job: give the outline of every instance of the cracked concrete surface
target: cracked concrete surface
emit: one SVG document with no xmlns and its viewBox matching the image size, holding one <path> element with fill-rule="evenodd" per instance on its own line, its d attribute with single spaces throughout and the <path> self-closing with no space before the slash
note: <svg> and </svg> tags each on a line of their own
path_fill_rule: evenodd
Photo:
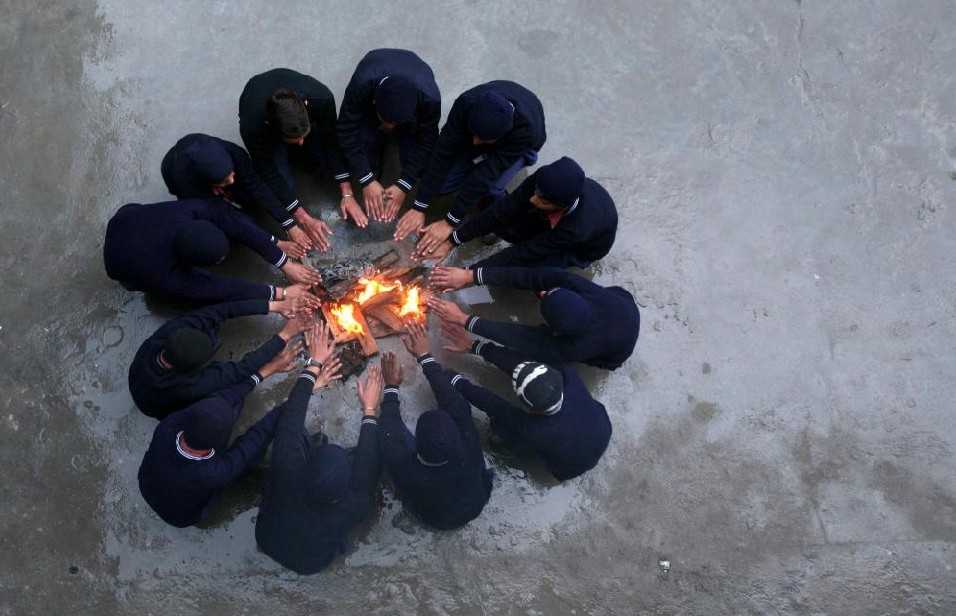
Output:
<svg viewBox="0 0 956 616">
<path fill-rule="evenodd" d="M 953 244 L 956 170 L 956 6 L 944 0 L 824 2 L 458 2 L 180 3 L 8 0 L 0 28 L 0 150 L 4 292 L 0 297 L 0 461 L 0 614 L 470 613 L 522 614 L 956 614 L 956 484 L 952 411 L 956 250 Z M 100 251 L 105 222 L 122 203 L 165 200 L 158 161 L 178 136 L 200 130 L 238 141 L 237 99 L 246 78 L 274 65 L 312 73 L 340 97 L 356 61 L 371 47 L 412 48 L 433 66 L 447 110 L 456 94 L 483 80 L 510 77 L 537 91 L 545 105 L 549 136 L 541 161 L 572 155 L 616 197 L 622 224 L 613 253 L 591 268 L 596 281 L 630 288 L 642 306 L 642 333 L 634 358 L 616 372 L 583 371 L 611 415 L 615 434 L 602 464 L 580 479 L 558 485 L 501 452 L 488 453 L 498 473 L 491 501 L 481 518 L 456 533 L 427 532 L 389 496 L 344 558 L 319 575 L 300 579 L 257 552 L 252 535 L 258 492 L 254 477 L 229 492 L 218 515 L 198 529 L 168 529 L 142 503 L 134 476 L 155 423 L 136 412 L 125 388 L 126 367 L 141 339 L 181 307 L 128 293 L 104 277 Z M 354 381 L 315 397 L 308 419 L 346 441 L 355 437 Z M 241 353 L 271 334 L 278 322 L 264 316 L 228 326 L 226 352 Z M 479 314 L 535 320 L 520 294 L 498 291 L 474 300 Z M 290 382 L 277 381 L 252 395 L 242 422 L 250 422 L 286 395 Z M 420 374 L 412 374 L 404 404 L 409 420 L 429 401 Z M 307 185 L 313 205 L 334 221 L 328 184 Z M 442 356 L 441 360 L 481 379 L 494 374 L 470 359 Z M 269 279 L 267 266 L 238 254 L 231 269 Z M 339 225 L 342 238 L 368 239 Z"/>
</svg>

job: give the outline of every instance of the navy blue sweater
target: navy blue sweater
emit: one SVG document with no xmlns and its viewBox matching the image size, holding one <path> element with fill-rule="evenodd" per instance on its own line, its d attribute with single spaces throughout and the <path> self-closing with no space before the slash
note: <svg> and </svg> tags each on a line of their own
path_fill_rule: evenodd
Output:
<svg viewBox="0 0 956 616">
<path fill-rule="evenodd" d="M 243 398 L 254 388 L 258 381 L 250 377 L 165 417 L 155 429 L 152 440 L 139 469 L 138 478 L 141 493 L 148 504 L 165 522 L 177 527 L 187 527 L 198 523 L 205 515 L 209 506 L 224 487 L 257 465 L 260 461 L 273 437 L 278 417 L 278 407 L 265 415 L 223 451 L 216 451 L 210 459 L 197 459 L 188 457 L 179 449 L 179 436 L 185 429 L 192 415 L 198 413 L 232 413 L 233 423 L 237 420 Z"/>
<path fill-rule="evenodd" d="M 161 418 L 217 391 L 255 375 L 261 367 L 274 357 L 284 346 L 283 340 L 276 334 L 258 348 L 246 354 L 239 362 L 214 362 L 198 370 L 190 372 L 182 372 L 165 368 L 160 362 L 160 354 L 169 335 L 178 328 L 189 327 L 201 330 L 217 341 L 219 325 L 227 319 L 235 317 L 268 313 L 268 302 L 264 300 L 248 300 L 204 307 L 172 319 L 161 327 L 140 346 L 129 369 L 129 390 L 136 405 L 146 415 L 157 418 Z"/>
<path fill-rule="evenodd" d="M 412 137 L 411 149 L 404 162 L 397 184 L 406 194 L 421 174 L 438 139 L 441 101 L 440 92 L 431 69 L 423 60 L 411 51 L 396 49 L 378 49 L 369 52 L 359 63 L 345 91 L 339 114 L 337 128 L 338 139 L 352 174 L 363 187 L 376 180 L 364 151 L 360 128 L 365 124 L 380 125 L 375 103 L 376 92 L 383 79 L 391 75 L 400 75 L 412 81 L 418 89 L 418 101 L 414 118 L 405 125 L 396 128 L 400 131 L 411 131 Z"/>
<path fill-rule="evenodd" d="M 561 364 L 551 365 L 562 373 L 564 381 L 562 408 L 556 413 L 549 416 L 530 414 L 490 391 L 463 379 L 456 381 L 456 387 L 472 405 L 489 415 L 493 432 L 507 441 L 541 457 L 549 471 L 559 480 L 563 481 L 578 476 L 595 467 L 606 449 L 612 432 L 611 424 L 604 406 L 592 397 L 578 374 L 571 367 Z M 495 365 L 510 377 L 515 366 L 528 358 L 509 349 L 487 342 L 476 342 L 472 351 Z"/>
<path fill-rule="evenodd" d="M 466 325 L 469 331 L 488 338 L 544 363 L 579 362 L 598 367 L 613 370 L 621 366 L 632 354 L 639 336 L 640 318 L 638 307 L 632 295 L 620 286 L 604 287 L 576 274 L 557 268 L 479 267 L 473 270 L 473 279 L 477 285 L 485 284 L 532 290 L 536 292 L 545 291 L 558 287 L 574 291 L 586 301 L 590 309 L 590 320 L 584 331 L 574 335 L 556 334 L 547 323 L 535 326 L 470 317 Z"/>
<path fill-rule="evenodd" d="M 460 153 L 474 150 L 472 143 L 473 136 L 468 127 L 468 119 L 477 98 L 485 92 L 496 92 L 510 101 L 515 107 L 514 124 L 512 130 L 494 143 L 483 148 L 488 158 L 475 167 L 461 188 L 456 200 L 445 219 L 454 226 L 460 224 L 470 208 L 489 192 L 490 188 L 508 168 L 529 150 L 540 150 L 546 141 L 545 119 L 542 104 L 533 92 L 514 82 L 499 80 L 479 85 L 463 93 L 456 99 L 442 128 L 435 148 L 426 168 L 413 208 L 423 212 L 427 210 L 432 198 L 438 195 L 445 179 Z"/>
<path fill-rule="evenodd" d="M 405 438 L 405 428 L 400 415 L 397 385 L 387 385 L 381 406 L 380 437 L 385 467 L 406 506 L 425 523 L 442 530 L 449 530 L 463 526 L 478 516 L 489 499 L 492 486 L 491 478 L 486 468 L 478 434 L 473 422 L 470 405 L 454 387 L 453 382 L 461 377 L 443 369 L 429 353 L 418 358 L 435 396 L 440 410 L 448 414 L 458 426 L 463 444 L 461 456 L 440 466 L 427 466 L 419 460 L 414 449 L 410 449 Z"/>
<path fill-rule="evenodd" d="M 307 471 L 313 442 L 303 425 L 314 381 L 307 372 L 300 376 L 287 403 L 282 408 L 275 436 L 271 461 L 255 531 L 257 544 L 263 552 L 284 566 L 302 575 L 313 574 L 326 567 L 348 548 L 348 533 L 368 516 L 374 504 L 374 497 L 381 471 L 377 421 L 373 418 L 363 418 L 357 446 L 350 456 L 353 465 L 349 491 L 335 503 L 320 503 L 309 498 Z"/>
<path fill-rule="evenodd" d="M 245 244 L 277 268 L 283 266 L 288 258 L 276 244 L 273 237 L 255 225 L 243 214 L 213 201 L 190 199 L 152 204 L 128 204 L 119 209 L 108 223 L 104 245 L 104 266 L 109 277 L 120 282 L 128 289 L 158 292 L 190 300 L 210 303 L 251 299 L 273 299 L 275 289 L 270 285 L 222 277 L 202 268 L 181 263 L 175 249 L 175 235 L 182 224 L 194 220 L 206 220 L 217 226 L 231 241 Z"/>
<path fill-rule="evenodd" d="M 292 90 L 308 103 L 307 109 L 312 129 L 307 139 L 317 139 L 320 150 L 329 160 L 335 180 L 342 181 L 349 179 L 347 166 L 339 148 L 335 132 L 336 122 L 336 107 L 333 94 L 327 87 L 312 77 L 286 68 L 276 68 L 255 76 L 248 81 L 241 94 L 239 104 L 240 135 L 256 170 L 278 199 L 292 213 L 300 206 L 292 188 L 283 177 L 274 159 L 275 148 L 284 144 L 280 134 L 267 124 L 266 104 L 273 92 L 281 88 Z"/>
<path fill-rule="evenodd" d="M 553 228 L 543 214 L 531 204 L 530 199 L 535 194 L 537 170 L 512 193 L 502 198 L 480 214 L 463 225 L 452 234 L 451 241 L 455 246 L 490 233 L 497 233 L 514 244 L 475 264 L 489 267 L 526 266 L 585 267 L 608 254 L 615 240 L 618 218 L 616 207 L 611 197 L 602 186 L 590 178 L 586 179 L 584 189 L 578 201 L 565 211 L 557 225 Z"/>
<path fill-rule="evenodd" d="M 195 133 L 184 136 L 166 153 L 161 165 L 161 173 L 170 193 L 180 199 L 212 199 L 217 197 L 207 179 L 201 176 L 196 167 L 196 163 L 184 152 L 193 142 L 202 137 L 207 137 L 216 141 L 225 149 L 232 161 L 235 175 L 234 183 L 225 189 L 230 200 L 243 207 L 257 208 L 265 211 L 286 230 L 294 225 L 294 219 L 253 168 L 250 157 L 242 147 L 229 141 L 205 135 Z"/>
</svg>

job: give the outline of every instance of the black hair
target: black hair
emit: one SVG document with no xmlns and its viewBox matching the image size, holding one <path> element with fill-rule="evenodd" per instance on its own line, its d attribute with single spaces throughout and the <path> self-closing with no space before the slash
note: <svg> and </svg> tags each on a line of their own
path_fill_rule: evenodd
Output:
<svg viewBox="0 0 956 616">
<path fill-rule="evenodd" d="M 271 93 L 266 105 L 266 114 L 269 124 L 279 131 L 283 139 L 297 139 L 303 136 L 309 131 L 310 123 L 307 108 L 302 98 L 294 91 L 284 88 L 280 88 Z"/>
</svg>

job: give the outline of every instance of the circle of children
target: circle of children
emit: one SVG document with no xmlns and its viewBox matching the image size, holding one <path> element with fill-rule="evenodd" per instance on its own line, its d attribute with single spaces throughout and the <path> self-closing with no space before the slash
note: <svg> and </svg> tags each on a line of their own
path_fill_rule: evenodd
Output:
<svg viewBox="0 0 956 616">
<path fill-rule="evenodd" d="M 602 287 L 565 269 L 585 266 L 608 254 L 616 234 L 617 212 L 610 195 L 568 156 L 540 167 L 509 194 L 503 189 L 523 167 L 534 165 L 546 138 L 543 106 L 535 94 L 515 82 L 499 80 L 475 86 L 456 98 L 440 131 L 440 93 L 430 66 L 410 50 L 382 49 L 369 52 L 356 67 L 337 114 L 331 90 L 312 77 L 281 67 L 250 78 L 239 98 L 240 133 L 245 147 L 205 134 L 187 134 L 163 157 L 162 176 L 176 202 L 125 205 L 109 220 L 104 247 L 105 271 L 127 289 L 188 299 L 206 306 L 169 320 L 141 345 L 129 370 L 129 391 L 141 412 L 160 420 L 137 475 L 143 498 L 164 521 L 179 528 L 194 525 L 208 514 L 223 487 L 261 463 L 269 443 L 273 444 L 254 533 L 260 550 L 300 575 L 318 572 L 346 550 L 349 531 L 370 515 L 383 466 L 403 504 L 425 525 L 444 530 L 459 528 L 480 515 L 494 484 L 472 419 L 471 405 L 488 415 L 493 438 L 539 458 L 558 481 L 576 477 L 595 467 L 609 443 L 612 428 L 605 407 L 593 397 L 569 361 L 615 370 L 632 354 L 639 332 L 639 311 L 632 295 L 620 287 Z M 342 376 L 330 328 L 312 316 L 322 305 L 309 289 L 322 281 L 319 271 L 300 262 L 310 250 L 328 251 L 330 227 L 309 213 L 297 197 L 289 157 L 304 156 L 309 167 L 330 172 L 341 191 L 341 216 L 359 227 L 395 220 L 395 241 L 418 234 L 413 258 L 441 262 L 457 245 L 494 234 L 510 245 L 467 268 L 437 266 L 431 269 L 429 310 L 440 318 L 447 350 L 475 354 L 499 368 L 514 386 L 510 401 L 443 367 L 430 352 L 425 324 L 407 323 L 402 340 L 431 386 L 438 408 L 419 414 L 414 434 L 404 425 L 399 412 L 404 366 L 390 351 L 357 382 L 361 422 L 357 446 L 344 448 L 303 426 L 312 392 Z M 469 315 L 440 294 L 473 285 L 496 285 L 533 291 L 540 298 L 541 326 L 501 322 Z M 213 362 L 220 326 L 226 319 L 273 312 L 287 318 L 281 331 L 237 361 Z M 229 443 L 245 397 L 266 377 L 295 370 L 305 349 L 309 356 L 287 399 Z M 222 277 L 206 269 L 223 261 L 232 243 L 243 243 L 283 272 L 290 284 L 284 287 Z M 376 174 L 387 144 L 397 147 L 402 171 L 387 188 Z M 425 225 L 431 199 L 454 192 L 458 194 L 446 216 Z M 242 210 L 267 213 L 284 229 L 288 239 L 275 239 Z M 420 179 L 415 197 L 399 217 L 406 197 Z"/>
</svg>

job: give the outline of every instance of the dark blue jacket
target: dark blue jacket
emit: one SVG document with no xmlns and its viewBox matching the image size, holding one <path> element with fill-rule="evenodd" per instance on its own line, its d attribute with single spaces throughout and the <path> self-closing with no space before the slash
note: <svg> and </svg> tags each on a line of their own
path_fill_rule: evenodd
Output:
<svg viewBox="0 0 956 616">
<path fill-rule="evenodd" d="M 201 134 L 194 134 L 185 135 L 166 153 L 161 165 L 161 173 L 170 193 L 180 199 L 214 199 L 218 197 L 213 191 L 209 182 L 198 173 L 195 163 L 184 151 L 197 139 L 205 137 L 219 143 L 226 151 L 233 162 L 235 176 L 234 183 L 225 189 L 230 200 L 243 207 L 257 208 L 265 211 L 286 230 L 295 225 L 291 215 L 254 169 L 249 156 L 242 147 L 229 141 Z"/>
<path fill-rule="evenodd" d="M 562 407 L 556 414 L 548 416 L 530 414 L 490 391 L 463 379 L 456 381 L 456 387 L 472 405 L 489 415 L 493 432 L 505 440 L 541 457 L 549 471 L 559 480 L 563 481 L 578 476 L 595 467 L 606 449 L 612 432 L 611 424 L 604 406 L 592 397 L 578 374 L 566 364 L 551 365 L 562 373 L 564 382 Z M 489 342 L 476 342 L 472 351 L 502 370 L 510 379 L 515 366 L 529 358 Z"/>
<path fill-rule="evenodd" d="M 590 320 L 585 330 L 573 336 L 554 332 L 547 323 L 535 326 L 470 317 L 466 325 L 469 331 L 507 346 L 522 354 L 545 363 L 580 362 L 601 368 L 613 370 L 621 366 L 632 354 L 639 336 L 640 318 L 638 307 L 632 295 L 620 286 L 604 287 L 576 274 L 558 268 L 478 267 L 473 270 L 473 279 L 477 285 L 485 284 L 532 290 L 537 293 L 558 287 L 574 291 L 586 301 L 590 309 Z"/>
<path fill-rule="evenodd" d="M 232 413 L 233 424 L 238 418 L 244 397 L 253 390 L 258 381 L 250 377 L 165 417 L 155 429 L 152 440 L 139 469 L 138 478 L 141 493 L 148 504 L 165 522 L 177 527 L 187 527 L 198 523 L 205 515 L 222 488 L 256 466 L 261 460 L 274 433 L 278 417 L 278 407 L 265 415 L 223 451 L 216 451 L 211 458 L 199 460 L 187 457 L 179 450 L 179 436 L 185 429 L 194 413 Z"/>
<path fill-rule="evenodd" d="M 181 372 L 166 368 L 159 362 L 159 356 L 169 335 L 178 328 L 189 327 L 201 330 L 217 341 L 219 325 L 226 320 L 235 317 L 268 313 L 268 302 L 264 300 L 248 300 L 205 307 L 174 318 L 161 327 L 140 346 L 129 369 L 129 390 L 136 405 L 145 414 L 159 419 L 219 390 L 257 375 L 258 370 L 284 348 L 284 341 L 276 334 L 259 347 L 236 362 L 214 362 L 193 372 Z"/>
<path fill-rule="evenodd" d="M 288 258 L 275 242 L 275 238 L 256 226 L 242 213 L 212 201 L 191 199 L 151 204 L 129 204 L 121 207 L 108 223 L 104 245 L 104 265 L 109 277 L 122 283 L 127 289 L 158 292 L 190 300 L 210 303 L 251 299 L 273 299 L 274 289 L 271 285 L 221 277 L 203 268 L 180 263 L 175 248 L 175 236 L 181 225 L 192 220 L 206 220 L 216 225 L 231 241 L 245 244 L 277 268 L 283 266 Z"/>
<path fill-rule="evenodd" d="M 457 375 L 444 370 L 429 353 L 418 359 L 435 396 L 440 410 L 446 412 L 457 424 L 464 445 L 461 456 L 440 466 L 429 466 L 422 464 L 406 439 L 406 430 L 399 411 L 398 385 L 387 385 L 381 406 L 380 439 L 385 466 L 406 507 L 424 522 L 438 529 L 449 530 L 463 526 L 478 516 L 489 499 L 492 486 L 491 476 L 486 468 L 478 433 L 473 422 L 470 405 L 452 384 Z"/>
<path fill-rule="evenodd" d="M 282 406 L 273 446 L 273 451 L 255 530 L 256 541 L 262 551 L 282 565 L 302 575 L 313 574 L 326 567 L 348 548 L 348 533 L 369 516 L 374 504 L 374 497 L 381 471 L 377 421 L 373 418 L 363 418 L 357 446 L 350 455 L 352 466 L 350 490 L 335 503 L 320 503 L 309 499 L 307 468 L 314 443 L 303 425 L 314 381 L 304 372 L 299 378 L 287 403 Z"/>
<path fill-rule="evenodd" d="M 608 254 L 615 240 L 618 221 L 617 210 L 611 197 L 602 186 L 590 178 L 586 179 L 583 192 L 576 204 L 567 209 L 557 225 L 552 229 L 549 221 L 529 202 L 535 192 L 537 170 L 512 193 L 500 199 L 486 210 L 457 229 L 450 239 L 455 246 L 490 233 L 497 233 L 513 245 L 475 264 L 488 267 L 526 266 L 585 267 Z"/>
<path fill-rule="evenodd" d="M 375 105 L 376 90 L 384 78 L 390 75 L 400 75 L 415 83 L 418 89 L 418 102 L 414 118 L 406 125 L 396 127 L 400 131 L 412 131 L 411 150 L 408 154 L 396 184 L 407 193 L 421 174 L 438 139 L 438 126 L 441 114 L 441 101 L 440 92 L 431 69 L 423 60 L 411 51 L 396 49 L 378 49 L 369 52 L 359 63 L 345 91 L 338 117 L 337 133 L 340 146 L 347 160 L 352 174 L 363 187 L 376 180 L 364 150 L 361 135 L 361 126 L 368 124 L 378 127 L 381 123 Z"/>
<path fill-rule="evenodd" d="M 316 139 L 320 150 L 327 157 L 335 179 L 340 182 L 349 178 L 346 162 L 340 151 L 335 133 L 336 123 L 336 107 L 333 94 L 327 87 L 314 78 L 286 68 L 276 68 L 255 76 L 248 81 L 241 94 L 239 104 L 240 135 L 256 170 L 278 199 L 292 214 L 300 206 L 292 188 L 283 177 L 274 159 L 276 148 L 284 145 L 280 134 L 267 124 L 266 104 L 275 89 L 285 88 L 295 92 L 308 103 L 307 109 L 312 129 L 307 139 Z"/>
<path fill-rule="evenodd" d="M 460 224 L 469 210 L 479 199 L 488 194 L 490 188 L 510 166 L 530 150 L 540 150 L 546 141 L 545 119 L 542 104 L 536 95 L 519 84 L 509 81 L 498 80 L 479 85 L 463 93 L 456 99 L 442 128 L 435 148 L 426 168 L 413 208 L 423 212 L 427 210 L 433 197 L 438 195 L 445 179 L 460 153 L 473 150 L 472 134 L 468 127 L 468 119 L 476 99 L 485 92 L 495 92 L 507 98 L 515 107 L 514 124 L 512 130 L 503 137 L 485 148 L 488 158 L 476 166 L 460 190 L 457 198 L 445 219 L 454 226 Z"/>
</svg>

